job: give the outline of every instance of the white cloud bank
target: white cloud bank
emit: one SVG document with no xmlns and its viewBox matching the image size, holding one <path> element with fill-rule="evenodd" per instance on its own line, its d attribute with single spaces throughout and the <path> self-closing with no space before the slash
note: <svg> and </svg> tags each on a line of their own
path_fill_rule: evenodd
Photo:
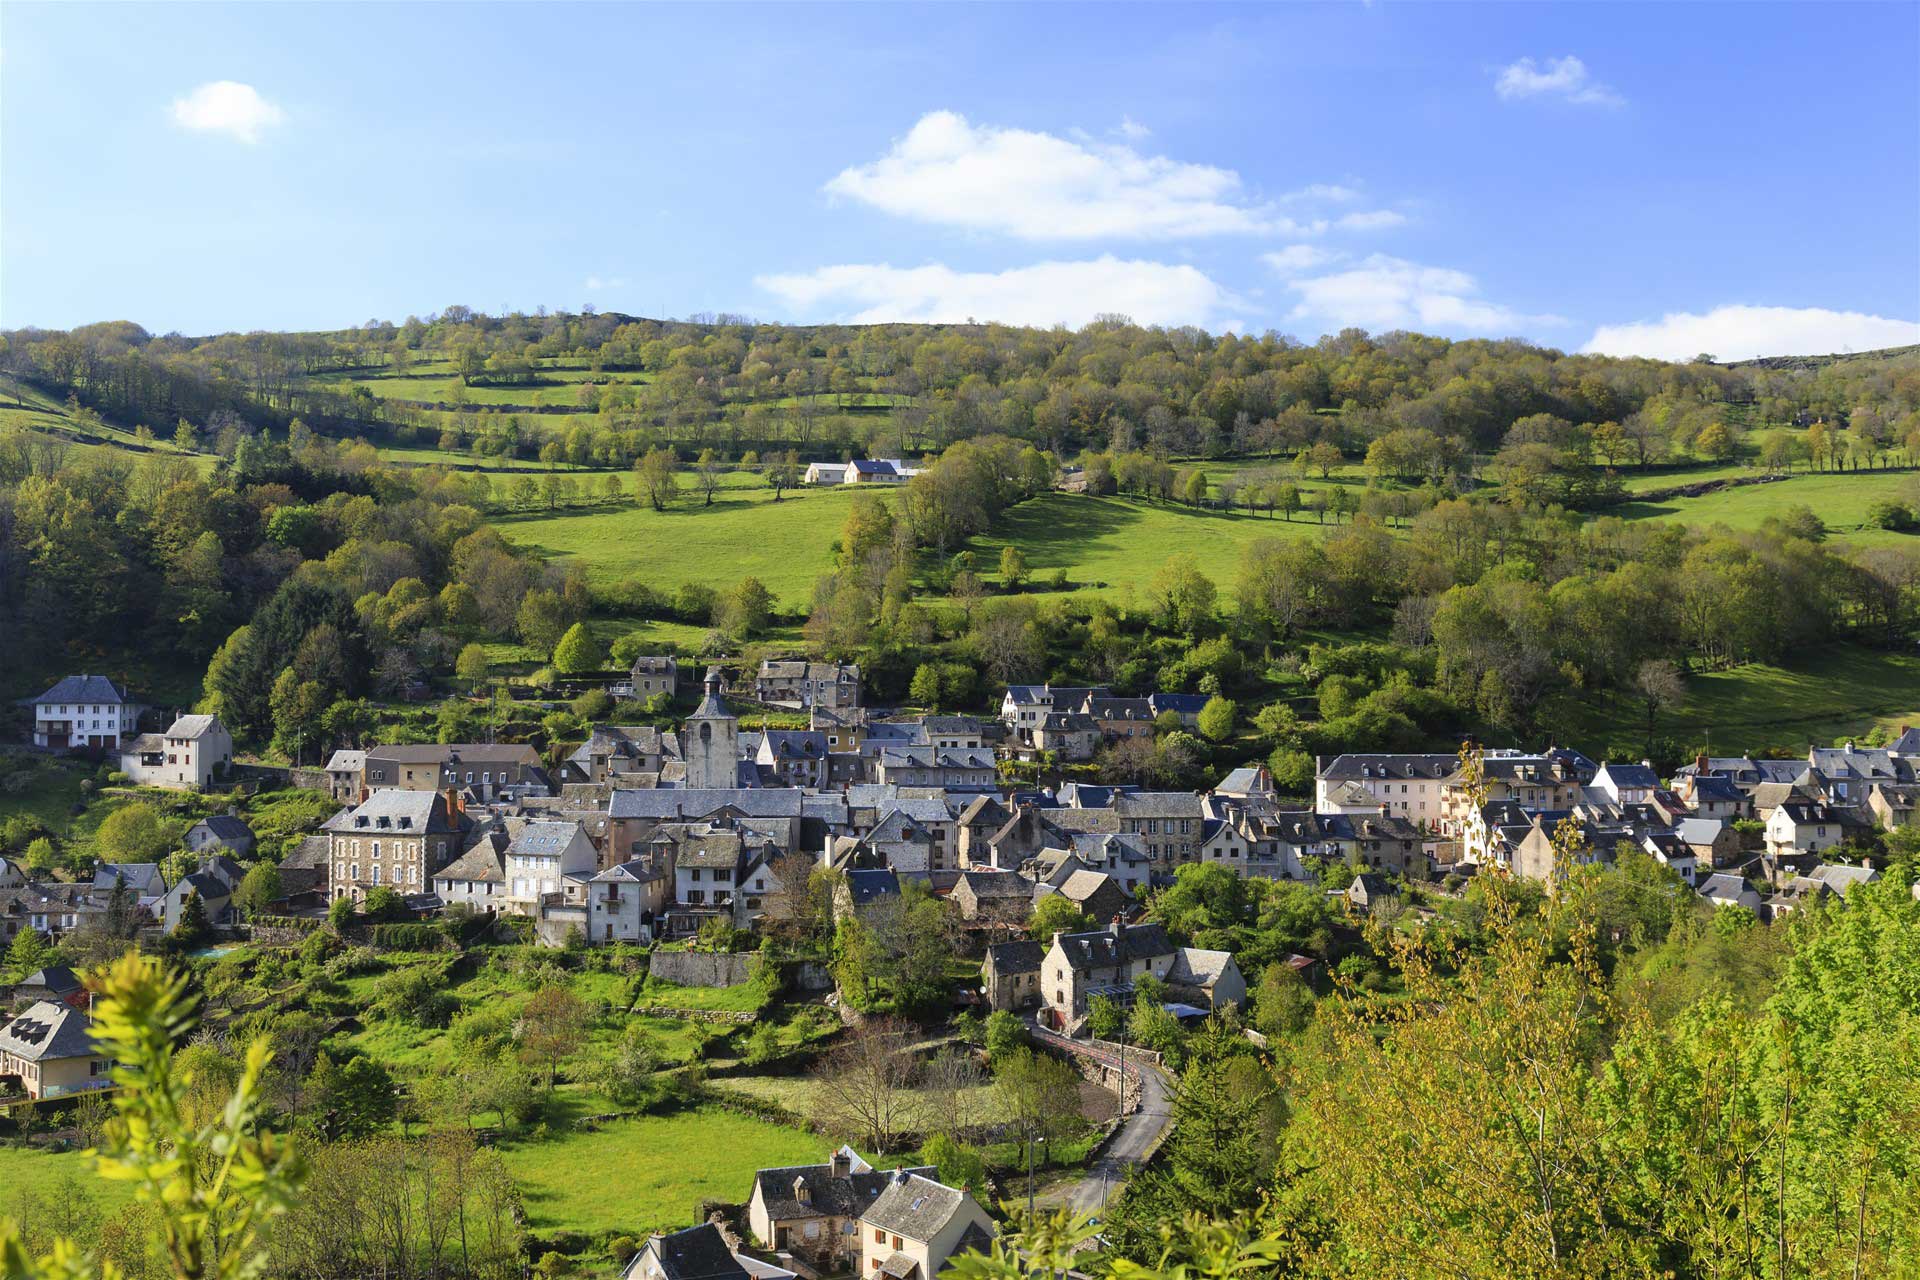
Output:
<svg viewBox="0 0 1920 1280">
<path fill-rule="evenodd" d="M 284 114 L 278 106 L 264 98 L 251 85 L 227 80 L 204 83 L 172 103 L 171 114 L 176 125 L 193 131 L 223 133 L 247 144 L 258 144 L 266 129 L 283 122 Z"/>
<path fill-rule="evenodd" d="M 1611 88 L 1593 79 L 1583 60 L 1571 55 L 1537 62 L 1531 57 L 1522 58 L 1501 70 L 1495 84 L 1496 92 L 1504 101 L 1550 96 L 1581 105 L 1620 106 L 1624 100 Z"/>
<path fill-rule="evenodd" d="M 1295 324 L 1316 326 L 1324 332 L 1355 326 L 1375 331 L 1400 329 L 1459 334 L 1516 335 L 1528 329 L 1560 325 L 1566 321 L 1554 315 L 1530 315 L 1480 297 L 1478 281 L 1469 273 L 1452 268 L 1429 266 L 1378 253 L 1355 261 L 1347 254 L 1310 245 L 1294 245 L 1262 257 L 1263 262 L 1285 278 L 1286 287 L 1297 299 L 1286 319 Z"/>
<path fill-rule="evenodd" d="M 825 190 L 905 218 L 1040 241 L 1118 237 L 1144 239 L 1231 234 L 1315 235 L 1335 224 L 1324 218 L 1296 219 L 1244 196 L 1240 176 L 1232 170 L 1142 154 L 1130 145 L 1060 137 L 1043 132 L 972 124 L 955 111 L 928 112 L 878 160 L 846 169 L 826 183 Z M 1390 214 L 1352 213 L 1339 223 L 1364 229 Z M 1345 198 L 1344 189 L 1307 188 L 1295 198 Z M 1125 136 L 1136 140 L 1146 135 L 1123 125 Z"/>
<path fill-rule="evenodd" d="M 1086 324 L 1100 314 L 1123 313 L 1142 324 L 1221 326 L 1242 308 L 1235 296 L 1193 266 L 1103 257 L 1089 261 L 1052 261 L 996 272 L 962 272 L 937 264 L 914 268 L 859 264 L 828 266 L 804 273 L 760 276 L 755 282 L 797 310 L 818 318 L 823 311 L 849 323 L 990 321 L 1037 326 Z"/>
<path fill-rule="evenodd" d="M 1683 312 L 1666 314 L 1659 320 L 1600 326 L 1583 350 L 1589 353 L 1685 361 L 1703 352 L 1725 361 L 1773 355 L 1821 355 L 1920 344 L 1920 323 L 1861 313 L 1825 309 L 1729 305 L 1701 314 Z"/>
</svg>

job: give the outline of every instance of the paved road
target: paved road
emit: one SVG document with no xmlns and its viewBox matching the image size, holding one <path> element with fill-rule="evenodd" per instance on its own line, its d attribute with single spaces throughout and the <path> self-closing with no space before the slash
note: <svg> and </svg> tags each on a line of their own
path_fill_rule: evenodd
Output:
<svg viewBox="0 0 1920 1280">
<path fill-rule="evenodd" d="M 1075 1181 L 1050 1188 L 1049 1202 L 1067 1204 L 1078 1214 L 1101 1216 L 1105 1207 L 1135 1169 L 1145 1161 L 1172 1120 L 1170 1086 L 1158 1068 L 1129 1061 L 1129 1071 L 1137 1070 L 1141 1085 L 1141 1102 L 1138 1109 L 1125 1118 L 1118 1132 L 1109 1140 L 1102 1155 Z M 1111 1056 L 1083 1044 L 1063 1045 L 1058 1038 L 1039 1034 L 1035 1038 L 1051 1046 L 1112 1061 Z"/>
</svg>

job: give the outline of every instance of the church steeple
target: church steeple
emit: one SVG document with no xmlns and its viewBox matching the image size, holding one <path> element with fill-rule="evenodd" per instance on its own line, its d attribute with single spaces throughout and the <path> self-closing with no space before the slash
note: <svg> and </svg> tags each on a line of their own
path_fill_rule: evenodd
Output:
<svg viewBox="0 0 1920 1280">
<path fill-rule="evenodd" d="M 704 680 L 704 698 L 684 726 L 682 753 L 686 768 L 686 787 L 695 789 L 734 788 L 738 786 L 737 719 L 721 699 L 722 684 L 718 667 L 709 667 Z"/>
</svg>

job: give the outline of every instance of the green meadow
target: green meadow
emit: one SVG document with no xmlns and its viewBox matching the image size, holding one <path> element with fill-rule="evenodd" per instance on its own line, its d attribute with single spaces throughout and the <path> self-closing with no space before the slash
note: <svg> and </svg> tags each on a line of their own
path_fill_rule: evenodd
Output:
<svg viewBox="0 0 1920 1280">
<path fill-rule="evenodd" d="M 644 1239 L 651 1230 L 677 1230 L 696 1220 L 696 1207 L 703 1198 L 738 1203 L 749 1198 L 756 1170 L 822 1160 L 827 1144 L 811 1134 L 711 1105 L 670 1114 L 609 1122 L 595 1129 L 579 1129 L 542 1141 L 509 1144 L 502 1153 L 526 1206 L 530 1226 L 538 1230 L 628 1234 Z"/>
<path fill-rule="evenodd" d="M 696 494 L 686 492 L 663 513 L 642 504 L 541 515 L 500 517 L 493 522 L 509 540 L 559 562 L 579 561 L 595 583 L 637 579 L 659 590 L 672 590 L 689 582 L 725 588 L 749 576 L 757 577 L 784 606 L 797 607 L 809 599 L 816 580 L 832 567 L 832 546 L 846 517 L 853 493 L 842 488 L 791 491 L 777 503 L 770 488 L 748 487 L 744 481 L 736 487 L 723 487 L 710 507 Z"/>
</svg>

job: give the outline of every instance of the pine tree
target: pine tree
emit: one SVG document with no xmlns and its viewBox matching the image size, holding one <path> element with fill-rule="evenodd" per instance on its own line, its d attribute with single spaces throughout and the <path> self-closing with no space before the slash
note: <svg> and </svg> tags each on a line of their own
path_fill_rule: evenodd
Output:
<svg viewBox="0 0 1920 1280">
<path fill-rule="evenodd" d="M 191 892 L 183 907 L 180 921 L 174 931 L 174 937 L 182 945 L 191 947 L 204 941 L 211 935 L 211 926 L 203 900 L 197 892 Z"/>
<path fill-rule="evenodd" d="M 51 949 L 37 931 L 29 926 L 21 929 L 14 939 L 7 953 L 7 965 L 20 976 L 32 973 L 45 965 Z"/>
</svg>

